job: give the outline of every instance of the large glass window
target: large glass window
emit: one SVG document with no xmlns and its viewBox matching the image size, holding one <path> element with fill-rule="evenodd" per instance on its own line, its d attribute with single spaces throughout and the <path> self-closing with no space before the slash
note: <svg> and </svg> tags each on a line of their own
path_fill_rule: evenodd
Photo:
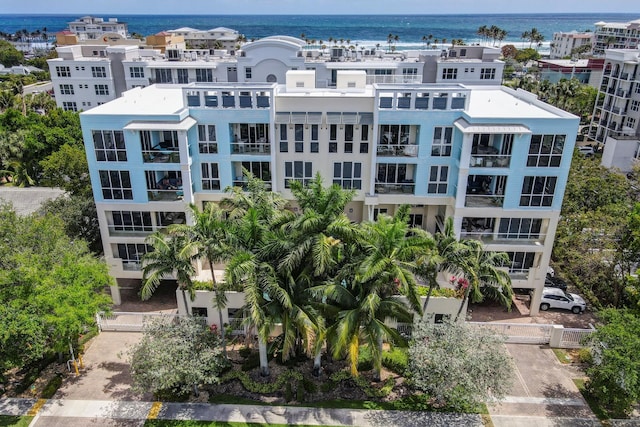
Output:
<svg viewBox="0 0 640 427">
<path fill-rule="evenodd" d="M 91 67 L 92 75 L 95 78 L 102 78 L 106 77 L 106 68 L 102 66 L 93 66 Z"/>
<path fill-rule="evenodd" d="M 480 77 L 481 80 L 495 80 L 496 73 L 496 69 L 494 68 L 481 68 L 481 72 Z"/>
<path fill-rule="evenodd" d="M 133 199 L 130 175 L 128 171 L 99 171 L 100 180 L 103 198 L 106 199 L 118 200 L 125 199 L 129 200 Z"/>
<path fill-rule="evenodd" d="M 285 188 L 290 188 L 290 181 L 294 180 L 301 182 L 305 185 L 311 180 L 312 176 L 312 162 L 294 161 L 296 162 L 285 162 L 285 177 L 284 182 Z"/>
<path fill-rule="evenodd" d="M 302 124 L 295 124 L 294 133 L 295 148 L 295 152 L 300 153 L 304 151 L 304 125 Z"/>
<path fill-rule="evenodd" d="M 130 77 L 133 78 L 144 78 L 144 68 L 142 67 L 130 67 Z"/>
<path fill-rule="evenodd" d="M 95 88 L 95 94 L 98 95 L 109 95 L 109 89 L 108 85 L 104 84 L 98 84 L 94 86 Z"/>
<path fill-rule="evenodd" d="M 218 146 L 216 140 L 216 130 L 215 125 L 198 125 L 198 140 L 199 152 L 203 154 L 214 154 L 218 153 Z"/>
<path fill-rule="evenodd" d="M 151 217 L 151 212 L 133 211 L 112 211 L 113 229 L 117 231 L 128 231 L 133 232 L 138 231 L 149 232 L 153 231 Z"/>
<path fill-rule="evenodd" d="M 435 127 L 432 145 L 431 156 L 451 156 L 452 144 L 453 127 Z"/>
<path fill-rule="evenodd" d="M 452 80 L 457 79 L 457 72 L 458 72 L 457 68 L 444 68 L 442 71 L 442 79 L 445 80 Z"/>
<path fill-rule="evenodd" d="M 123 132 L 116 130 L 92 130 L 96 160 L 99 161 L 111 161 L 122 162 L 127 161 L 127 155 Z"/>
<path fill-rule="evenodd" d="M 156 69 L 155 71 L 156 79 L 156 83 L 172 83 L 172 79 L 171 70 L 169 69 Z"/>
<path fill-rule="evenodd" d="M 288 142 L 287 125 L 285 124 L 280 124 L 280 152 L 288 152 Z"/>
<path fill-rule="evenodd" d="M 527 162 L 527 167 L 560 167 L 566 135 L 532 135 Z"/>
<path fill-rule="evenodd" d="M 338 185 L 345 189 L 362 189 L 361 171 L 362 167 L 361 163 L 343 162 L 336 162 L 334 165 L 334 176 L 333 183 Z"/>
<path fill-rule="evenodd" d="M 60 93 L 63 95 L 74 95 L 74 88 L 72 84 L 62 84 L 58 87 L 60 88 Z"/>
<path fill-rule="evenodd" d="M 177 79 L 179 84 L 184 84 L 189 83 L 189 76 L 188 69 L 177 69 Z"/>
<path fill-rule="evenodd" d="M 447 194 L 448 174 L 449 166 L 431 166 L 427 192 L 430 194 Z"/>
<path fill-rule="evenodd" d="M 500 218 L 499 233 L 498 237 L 504 239 L 534 239 L 539 238 L 542 225 L 542 219 L 522 218 Z"/>
<path fill-rule="evenodd" d="M 212 69 L 196 69 L 196 81 L 199 82 L 213 82 L 213 78 Z"/>
<path fill-rule="evenodd" d="M 71 77 L 70 71 L 70 67 L 66 66 L 56 66 L 56 71 L 57 77 Z"/>
<path fill-rule="evenodd" d="M 217 163 L 202 163 L 201 166 L 202 178 L 202 182 L 201 180 L 203 190 L 220 190 L 220 185 L 218 165 Z"/>
<path fill-rule="evenodd" d="M 534 207 L 551 206 L 553 201 L 557 178 L 555 177 L 535 176 L 526 176 L 524 179 L 520 201 L 520 206 L 530 206 Z"/>
</svg>

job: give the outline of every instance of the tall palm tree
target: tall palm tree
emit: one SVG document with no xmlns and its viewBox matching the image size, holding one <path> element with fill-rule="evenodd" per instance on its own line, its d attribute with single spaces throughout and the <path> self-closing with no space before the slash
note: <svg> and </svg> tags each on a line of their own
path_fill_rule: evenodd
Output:
<svg viewBox="0 0 640 427">
<path fill-rule="evenodd" d="M 384 339 L 401 344 L 405 343 L 397 331 L 385 325 L 386 317 L 394 318 L 404 322 L 412 322 L 413 313 L 422 314 L 414 272 L 416 259 L 429 250 L 431 239 L 422 229 L 410 229 L 407 223 L 409 206 L 402 206 L 393 218 L 385 215 L 380 215 L 375 223 L 365 223 L 363 239 L 359 244 L 362 249 L 362 255 L 353 260 L 351 264 L 342 270 L 336 281 L 323 287 L 324 296 L 333 301 L 340 307 L 336 321 L 328 330 L 328 334 L 334 345 L 333 350 L 334 356 L 338 357 L 342 354 L 348 354 L 352 375 L 358 375 L 357 364 L 360 345 L 362 341 L 368 344 L 373 356 L 376 379 L 380 378 L 382 355 L 382 344 Z M 407 297 L 408 307 L 395 297 L 399 293 Z"/>
<path fill-rule="evenodd" d="M 463 240 L 464 247 L 460 256 L 460 267 L 469 285 L 464 289 L 463 298 L 456 316 L 455 321 L 457 322 L 464 306 L 469 300 L 472 302 L 479 302 L 483 300 L 485 294 L 491 298 L 499 301 L 509 309 L 511 305 L 513 293 L 509 273 L 499 267 L 509 264 L 509 259 L 506 253 L 489 251 L 485 250 L 483 245 L 480 241 L 474 240 Z"/>
<path fill-rule="evenodd" d="M 481 37 L 483 44 L 486 42 L 487 37 L 487 33 L 488 29 L 486 25 L 482 25 L 477 29 L 476 34 Z"/>
<path fill-rule="evenodd" d="M 195 272 L 194 259 L 196 248 L 183 233 L 173 233 L 169 230 L 161 230 L 153 233 L 146 238 L 146 243 L 153 247 L 153 251 L 145 253 L 142 258 L 143 266 L 143 276 L 140 294 L 143 301 L 151 297 L 163 279 L 173 278 L 174 273 L 182 294 L 186 313 L 189 315 L 186 293 L 188 292 L 192 298 L 195 296 L 193 286 L 192 278 Z"/>
</svg>

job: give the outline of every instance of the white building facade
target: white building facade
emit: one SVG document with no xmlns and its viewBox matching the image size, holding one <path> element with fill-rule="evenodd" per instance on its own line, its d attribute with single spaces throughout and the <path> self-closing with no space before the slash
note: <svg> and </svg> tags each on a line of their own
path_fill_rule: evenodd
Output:
<svg viewBox="0 0 640 427">
<path fill-rule="evenodd" d="M 574 31 L 570 32 L 553 32 L 553 39 L 550 45 L 550 59 L 558 59 L 569 58 L 576 55 L 575 52 L 584 49 L 580 55 L 589 56 L 592 52 L 592 45 L 594 38 L 594 32 L 579 32 Z"/>
<path fill-rule="evenodd" d="M 605 56 L 605 49 L 633 49 L 638 47 L 640 38 L 640 19 L 624 23 L 615 23 L 599 22 L 595 23 L 596 31 L 595 29 L 593 44 L 593 55 Z"/>
<path fill-rule="evenodd" d="M 106 22 L 104 19 L 90 16 L 84 16 L 75 21 L 68 23 L 69 27 L 69 30 L 77 35 L 80 41 L 101 40 L 107 42 L 111 37 L 120 38 L 128 38 L 128 25 L 124 22 L 119 22 L 117 18 L 109 18 Z"/>
<path fill-rule="evenodd" d="M 402 203 L 411 205 L 410 223 L 432 232 L 442 229 L 446 217 L 453 217 L 457 236 L 482 240 L 489 250 L 508 252 L 511 262 L 509 269 L 514 287 L 533 289 L 532 314 L 537 312 L 561 207 L 578 126 L 578 118 L 537 100 L 531 93 L 495 86 L 468 86 L 460 84 L 367 84 L 367 71 L 337 71 L 335 88 L 319 87 L 315 70 L 287 71 L 285 83 L 199 83 L 160 85 L 130 90 L 120 98 L 80 114 L 106 259 L 116 279 L 141 279 L 141 258 L 149 249 L 144 238 L 153 231 L 174 223 L 188 223 L 187 205 L 221 201 L 227 186 L 244 186 L 243 167 L 268 183 L 269 188 L 292 200 L 288 182 L 295 180 L 306 182 L 319 172 L 326 182 L 357 190 L 345 212 L 352 221 L 374 220 L 380 213 L 393 214 Z M 118 289 L 113 289 L 114 299 L 119 302 Z"/>
</svg>

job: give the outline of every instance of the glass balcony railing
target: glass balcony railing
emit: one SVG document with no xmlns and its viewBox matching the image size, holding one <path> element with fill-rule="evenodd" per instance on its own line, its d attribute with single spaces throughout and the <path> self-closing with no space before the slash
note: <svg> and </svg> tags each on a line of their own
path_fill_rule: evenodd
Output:
<svg viewBox="0 0 640 427">
<path fill-rule="evenodd" d="M 415 186 L 414 182 L 403 182 L 399 183 L 375 183 L 375 192 L 378 194 L 403 194 L 401 193 L 410 194 L 414 194 L 415 190 Z"/>
<path fill-rule="evenodd" d="M 381 157 L 395 157 L 400 156 L 417 157 L 418 153 L 418 145 L 404 144 L 399 144 L 383 145 L 379 144 L 381 145 L 377 145 L 377 155 Z"/>
<path fill-rule="evenodd" d="M 149 201 L 173 201 L 182 200 L 184 193 L 182 187 L 174 190 L 165 190 L 155 189 L 147 191 Z"/>
<path fill-rule="evenodd" d="M 500 195 L 482 194 L 467 194 L 465 200 L 465 207 L 502 207 L 504 202 L 504 196 Z"/>
<path fill-rule="evenodd" d="M 266 142 L 267 143 L 231 143 L 231 154 L 242 154 L 263 155 L 267 155 L 271 153 L 271 147 L 270 143 Z"/>
<path fill-rule="evenodd" d="M 483 167 L 504 168 L 509 167 L 510 163 L 511 155 L 491 154 L 473 154 L 470 158 L 470 167 Z"/>
<path fill-rule="evenodd" d="M 178 151 L 166 150 L 145 150 L 147 151 L 142 151 L 144 163 L 180 163 L 180 156 Z"/>
<path fill-rule="evenodd" d="M 468 231 L 463 229 L 461 232 L 461 238 L 479 240 L 486 244 L 519 244 L 517 245 L 526 244 L 544 244 L 545 236 L 544 234 L 537 234 L 527 235 L 513 234 L 497 233 L 492 229 Z"/>
</svg>

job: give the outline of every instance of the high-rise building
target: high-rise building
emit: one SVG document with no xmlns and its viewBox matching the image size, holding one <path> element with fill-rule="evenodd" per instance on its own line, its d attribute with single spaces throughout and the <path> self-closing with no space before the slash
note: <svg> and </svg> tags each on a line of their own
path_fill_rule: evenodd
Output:
<svg viewBox="0 0 640 427">
<path fill-rule="evenodd" d="M 175 223 L 189 223 L 187 203 L 203 204 L 222 200 L 225 187 L 246 185 L 242 170 L 248 170 L 286 198 L 291 200 L 290 181 L 306 182 L 319 173 L 326 182 L 357 191 L 345 211 L 352 221 L 374 220 L 380 213 L 393 214 L 402 203 L 411 205 L 410 224 L 434 232 L 441 229 L 447 217 L 453 217 L 456 235 L 481 240 L 489 250 L 508 252 L 510 259 L 509 271 L 514 287 L 533 289 L 532 314 L 537 312 L 560 212 L 579 122 L 577 117 L 542 102 L 528 92 L 497 86 L 468 86 L 454 82 L 433 84 L 417 82 L 368 84 L 369 72 L 361 70 L 337 70 L 333 87 L 319 86 L 317 70 L 292 70 L 279 83 L 213 82 L 156 85 L 125 91 L 121 97 L 80 114 L 105 254 L 112 275 L 119 280 L 141 279 L 141 258 L 149 249 L 144 240 L 149 233 Z M 114 300 L 119 301 L 118 288 L 113 289 Z"/>
<path fill-rule="evenodd" d="M 595 23 L 596 29 L 594 33 L 593 46 L 593 54 L 599 56 L 604 56 L 606 49 L 633 49 L 638 47 L 640 38 L 640 19 L 624 23 L 615 23 L 599 22 Z"/>
<path fill-rule="evenodd" d="M 573 31 L 571 32 L 554 32 L 552 41 L 550 44 L 550 58 L 555 59 L 572 58 L 576 59 L 580 56 L 589 56 L 592 52 L 592 45 L 594 37 L 594 32 L 579 32 Z"/>
</svg>

